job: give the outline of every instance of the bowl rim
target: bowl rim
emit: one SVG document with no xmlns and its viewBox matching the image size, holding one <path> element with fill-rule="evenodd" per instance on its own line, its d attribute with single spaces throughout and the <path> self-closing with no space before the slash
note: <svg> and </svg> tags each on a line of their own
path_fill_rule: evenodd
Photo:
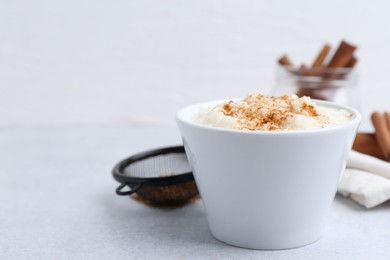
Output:
<svg viewBox="0 0 390 260">
<path fill-rule="evenodd" d="M 345 110 L 349 112 L 353 115 L 351 120 L 347 122 L 340 124 L 332 126 L 328 126 L 323 128 L 316 128 L 310 129 L 277 131 L 261 130 L 232 129 L 225 128 L 206 125 L 201 124 L 193 121 L 190 117 L 195 112 L 192 112 L 190 116 L 184 116 L 192 110 L 199 111 L 200 108 L 205 107 L 213 107 L 219 104 L 232 100 L 234 101 L 241 100 L 244 98 L 235 98 L 231 99 L 214 100 L 203 102 L 196 103 L 182 108 L 176 113 L 176 120 L 178 123 L 182 123 L 197 129 L 206 130 L 224 133 L 238 134 L 253 135 L 281 135 L 286 136 L 295 135 L 299 135 L 318 134 L 337 131 L 344 128 L 347 128 L 355 124 L 360 124 L 362 116 L 359 111 L 351 107 L 333 102 L 327 101 L 322 100 L 312 99 L 311 100 L 318 105 L 333 108 Z"/>
</svg>

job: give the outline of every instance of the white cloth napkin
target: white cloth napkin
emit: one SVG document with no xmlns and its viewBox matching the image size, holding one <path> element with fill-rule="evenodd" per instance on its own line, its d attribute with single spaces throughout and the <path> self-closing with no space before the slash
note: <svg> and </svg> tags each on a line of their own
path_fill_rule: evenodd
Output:
<svg viewBox="0 0 390 260">
<path fill-rule="evenodd" d="M 390 163 L 384 161 L 371 156 L 360 153 L 355 151 L 351 151 L 347 163 L 347 167 L 342 175 L 338 185 L 338 192 L 343 195 L 351 198 L 367 208 L 372 208 L 390 199 Z"/>
</svg>

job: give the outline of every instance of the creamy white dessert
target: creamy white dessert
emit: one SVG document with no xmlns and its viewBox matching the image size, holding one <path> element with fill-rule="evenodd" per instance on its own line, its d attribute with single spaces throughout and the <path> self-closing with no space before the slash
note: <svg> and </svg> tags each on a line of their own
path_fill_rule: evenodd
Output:
<svg viewBox="0 0 390 260">
<path fill-rule="evenodd" d="M 195 116 L 194 121 L 201 124 L 217 127 L 232 129 L 240 129 L 270 131 L 299 130 L 321 128 L 342 124 L 351 120 L 352 114 L 344 110 L 331 108 L 317 105 L 308 97 L 299 97 L 295 95 L 274 96 L 258 94 L 253 94 L 240 101 L 230 101 L 211 108 L 205 108 L 199 111 Z"/>
</svg>

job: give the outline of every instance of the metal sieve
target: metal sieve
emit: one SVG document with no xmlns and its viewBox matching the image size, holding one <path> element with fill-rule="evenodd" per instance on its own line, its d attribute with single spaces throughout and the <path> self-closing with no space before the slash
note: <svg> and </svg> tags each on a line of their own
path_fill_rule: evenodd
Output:
<svg viewBox="0 0 390 260">
<path fill-rule="evenodd" d="M 121 183 L 116 190 L 117 195 L 130 195 L 135 194 L 131 197 L 150 206 L 163 207 L 173 207 L 182 206 L 195 199 L 199 198 L 199 193 L 183 146 L 175 146 L 147 151 L 132 156 L 123 160 L 116 165 L 112 171 L 114 179 Z"/>
</svg>

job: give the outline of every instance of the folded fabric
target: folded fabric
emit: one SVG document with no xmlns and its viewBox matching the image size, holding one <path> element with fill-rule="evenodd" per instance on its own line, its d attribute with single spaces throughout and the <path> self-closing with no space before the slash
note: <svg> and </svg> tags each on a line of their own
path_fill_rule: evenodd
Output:
<svg viewBox="0 0 390 260">
<path fill-rule="evenodd" d="M 390 199 L 390 180 L 385 178 L 362 170 L 354 169 L 347 168 L 344 172 L 339 182 L 338 187 L 338 192 L 347 197 L 349 197 L 367 208 L 371 208 L 376 206 Z"/>
<path fill-rule="evenodd" d="M 351 198 L 360 204 L 368 208 L 374 207 L 390 199 L 390 163 L 381 160 L 371 156 L 359 153 L 355 151 L 351 151 L 347 163 L 347 167 L 342 175 L 338 185 L 338 192 L 343 195 Z"/>
<path fill-rule="evenodd" d="M 386 178 L 390 179 L 390 163 L 387 162 L 372 156 L 360 153 L 352 150 L 349 155 L 349 157 L 347 161 L 347 168 L 361 169 L 362 170 L 378 175 L 382 176 Z"/>
</svg>

